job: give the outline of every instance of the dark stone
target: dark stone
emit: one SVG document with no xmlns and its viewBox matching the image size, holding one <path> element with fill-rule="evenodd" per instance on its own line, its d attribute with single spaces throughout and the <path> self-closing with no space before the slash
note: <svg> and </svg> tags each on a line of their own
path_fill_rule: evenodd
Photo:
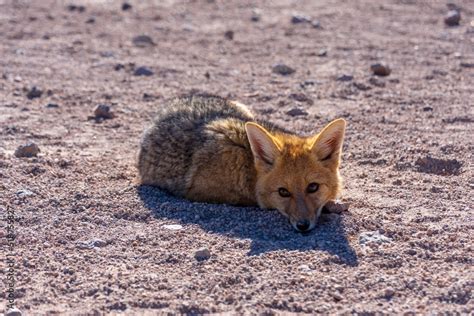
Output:
<svg viewBox="0 0 474 316">
<path fill-rule="evenodd" d="M 289 75 L 294 73 L 295 71 L 296 70 L 284 64 L 277 64 L 272 67 L 272 71 L 275 73 L 282 75 Z"/>
<path fill-rule="evenodd" d="M 459 10 L 449 10 L 444 19 L 445 24 L 449 26 L 458 26 L 460 22 L 461 18 L 461 16 Z"/>
<path fill-rule="evenodd" d="M 335 80 L 344 82 L 353 80 L 353 76 L 351 75 L 344 74 L 340 76 Z"/>
<path fill-rule="evenodd" d="M 156 45 L 153 41 L 151 37 L 146 35 L 138 35 L 140 36 L 135 36 L 132 40 L 133 44 L 136 46 L 141 48 L 154 46 Z"/>
<path fill-rule="evenodd" d="M 122 5 L 122 10 L 125 11 L 132 9 L 132 5 L 126 2 L 125 1 Z"/>
<path fill-rule="evenodd" d="M 115 116 L 114 115 L 111 111 L 110 107 L 108 105 L 104 104 L 100 104 L 95 108 L 94 112 L 95 118 L 96 120 L 105 119 L 111 119 Z"/>
<path fill-rule="evenodd" d="M 83 11 L 84 13 L 86 9 L 85 6 L 80 5 L 76 5 L 72 4 L 67 6 L 67 9 L 72 12 L 76 11 L 82 13 Z"/>
<path fill-rule="evenodd" d="M 229 30 L 225 32 L 224 37 L 229 40 L 233 40 L 234 38 L 234 32 L 231 30 Z"/>
<path fill-rule="evenodd" d="M 134 72 L 133 74 L 136 76 L 151 76 L 155 73 L 148 68 L 143 66 L 142 67 L 138 67 Z"/>
<path fill-rule="evenodd" d="M 17 157 L 28 157 L 28 158 L 32 157 L 36 157 L 37 155 L 40 151 L 39 147 L 34 143 L 27 143 L 29 144 L 22 145 L 18 147 L 15 151 L 14 155 Z"/>
<path fill-rule="evenodd" d="M 40 98 L 42 96 L 43 92 L 43 91 L 39 89 L 35 86 L 33 86 L 27 93 L 27 98 L 29 99 Z"/>
<path fill-rule="evenodd" d="M 308 112 L 300 108 L 294 108 L 286 112 L 287 115 L 292 116 L 304 116 L 308 115 Z"/>
<path fill-rule="evenodd" d="M 466 68 L 474 68 L 474 62 L 461 62 L 460 65 L 461 67 Z"/>
<path fill-rule="evenodd" d="M 386 76 L 390 75 L 391 71 L 391 69 L 386 65 L 380 63 L 376 63 L 371 65 L 371 69 L 374 75 L 381 76 Z"/>
<path fill-rule="evenodd" d="M 312 19 L 306 16 L 296 14 L 292 16 L 291 23 L 293 24 L 310 23 Z"/>
</svg>

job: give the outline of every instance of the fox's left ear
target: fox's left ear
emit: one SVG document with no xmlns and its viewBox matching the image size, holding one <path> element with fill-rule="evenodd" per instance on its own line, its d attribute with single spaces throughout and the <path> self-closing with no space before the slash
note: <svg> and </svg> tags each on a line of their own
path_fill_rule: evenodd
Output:
<svg viewBox="0 0 474 316">
<path fill-rule="evenodd" d="M 342 150 L 342 146 L 345 132 L 346 122 L 344 119 L 336 119 L 327 125 L 316 137 L 316 139 L 312 147 L 312 151 L 317 155 L 319 161 L 338 162 Z"/>
</svg>

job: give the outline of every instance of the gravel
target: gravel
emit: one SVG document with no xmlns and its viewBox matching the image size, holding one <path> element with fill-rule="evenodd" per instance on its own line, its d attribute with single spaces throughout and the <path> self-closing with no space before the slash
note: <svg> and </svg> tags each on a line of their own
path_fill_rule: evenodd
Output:
<svg viewBox="0 0 474 316">
<path fill-rule="evenodd" d="M 392 1 L 388 4 L 375 0 L 345 1 L 342 6 L 331 0 L 279 2 L 277 7 L 264 0 L 249 6 L 230 1 L 157 1 L 150 3 L 132 0 L 133 10 L 121 11 L 121 2 L 86 1 L 88 15 L 65 10 L 68 3 L 46 0 L 0 6 L 1 15 L 9 18 L 3 22 L 1 42 L 0 107 L 0 214 L 15 211 L 15 258 L 16 264 L 15 305 L 26 315 L 178 314 L 297 315 L 438 315 L 472 315 L 474 306 L 472 277 L 473 257 L 472 150 L 474 146 L 472 116 L 472 68 L 461 67 L 460 62 L 473 63 L 469 49 L 470 27 L 472 0 L 458 0 L 463 17 L 458 27 L 443 27 L 444 1 Z M 323 212 L 315 229 L 305 235 L 294 231 L 286 218 L 274 210 L 190 202 L 151 187 L 136 185 L 136 157 L 140 136 L 157 112 L 167 108 L 169 98 L 194 90 L 225 96 L 248 105 L 258 119 L 265 119 L 308 137 L 336 117 L 348 120 L 340 170 L 345 183 L 340 200 L 350 205 L 348 212 Z M 122 115 L 97 125 L 83 119 L 98 104 L 107 104 Z M 317 31 L 308 24 L 290 24 L 291 12 L 319 16 L 326 29 Z M 19 144 L 38 143 L 42 152 L 37 157 L 17 159 L 13 154 Z M 368 66 L 387 59 L 394 70 L 388 77 L 374 76 Z M 148 49 L 135 47 L 131 39 L 138 34 L 149 34 L 157 45 Z M 288 76 L 271 73 L 273 62 L 284 62 L 297 71 Z M 149 66 L 157 75 L 148 78 L 132 76 L 137 64 Z M 27 99 L 23 88 L 35 85 L 45 90 L 40 99 Z M 197 261 L 193 254 L 203 246 L 212 253 L 208 260 Z M 301 103 L 288 97 L 303 92 L 314 104 Z M 388 238 L 392 241 L 359 243 L 359 235 L 370 233 L 369 240 Z M 260 22 L 250 22 L 252 8 L 257 7 L 263 13 Z M 293 117 L 285 113 L 296 106 L 310 114 Z M 334 79 L 345 72 L 354 76 L 353 82 L 339 82 Z M 240 40 L 226 41 L 222 34 L 231 28 Z M 57 110 L 44 108 L 49 101 L 61 105 Z M 5 295 L 0 301 L 0 313 L 7 311 Z M 23 189 L 35 194 L 22 198 L 16 194 Z M 368 83 L 369 79 L 385 83 L 384 89 Z M 328 49 L 328 57 L 315 56 L 320 49 Z M 94 25 L 83 23 L 92 15 L 98 19 Z M 164 225 L 182 225 L 181 230 L 166 229 Z M 94 248 L 94 238 L 108 243 Z M 105 51 L 114 51 L 114 57 L 100 57 Z M 371 90 L 358 89 L 359 82 L 369 85 Z M 434 75 L 430 81 L 423 80 L 426 74 Z M 49 88 L 55 96 L 46 96 Z"/>
</svg>

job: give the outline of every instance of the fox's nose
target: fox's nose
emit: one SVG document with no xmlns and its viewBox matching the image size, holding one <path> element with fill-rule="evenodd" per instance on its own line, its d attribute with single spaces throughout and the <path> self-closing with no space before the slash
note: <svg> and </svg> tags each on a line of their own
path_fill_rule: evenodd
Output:
<svg viewBox="0 0 474 316">
<path fill-rule="evenodd" d="M 301 220 L 296 223 L 296 225 L 297 229 L 302 232 L 309 230 L 310 224 L 309 220 Z"/>
</svg>

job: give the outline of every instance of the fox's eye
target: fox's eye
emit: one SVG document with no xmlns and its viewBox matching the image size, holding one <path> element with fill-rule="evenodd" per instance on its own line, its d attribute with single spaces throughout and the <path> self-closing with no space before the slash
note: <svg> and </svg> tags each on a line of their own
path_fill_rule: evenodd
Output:
<svg viewBox="0 0 474 316">
<path fill-rule="evenodd" d="M 317 183 L 310 183 L 307 188 L 307 192 L 309 193 L 313 193 L 317 191 L 319 188 L 319 184 Z"/>
<path fill-rule="evenodd" d="M 281 197 L 290 197 L 291 195 L 291 193 L 285 188 L 280 188 L 279 187 L 278 192 Z"/>
</svg>

